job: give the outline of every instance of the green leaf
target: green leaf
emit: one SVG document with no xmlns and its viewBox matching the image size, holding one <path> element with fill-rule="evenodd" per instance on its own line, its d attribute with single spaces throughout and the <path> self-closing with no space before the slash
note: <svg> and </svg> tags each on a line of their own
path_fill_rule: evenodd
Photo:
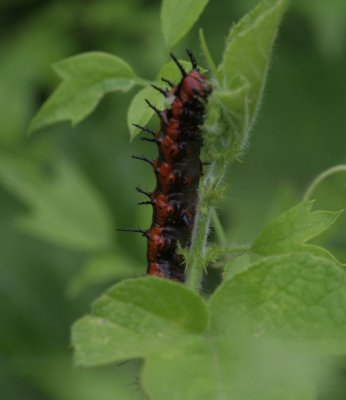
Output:
<svg viewBox="0 0 346 400">
<path fill-rule="evenodd" d="M 221 394 L 225 395 L 230 392 L 230 382 L 229 378 L 232 374 L 232 359 L 233 353 L 227 343 L 224 344 L 215 342 L 211 339 L 209 340 L 202 337 L 193 336 L 193 337 L 178 341 L 174 346 L 169 346 L 147 357 L 142 376 L 142 382 L 144 390 L 152 400 L 171 399 L 201 400 L 222 398 Z"/>
<path fill-rule="evenodd" d="M 173 48 L 191 29 L 208 3 L 209 0 L 186 0 L 182 1 L 178 0 L 163 0 L 161 11 L 161 21 L 162 29 L 165 41 L 168 48 Z"/>
<path fill-rule="evenodd" d="M 224 103 L 224 109 L 231 131 L 235 135 L 238 151 L 242 150 L 247 142 L 249 132 L 259 105 L 266 78 L 271 52 L 281 18 L 287 5 L 287 0 L 262 0 L 253 10 L 242 18 L 237 24 L 233 26 L 227 39 L 222 61 L 219 67 L 219 71 L 223 79 L 220 88 L 213 93 Z"/>
<path fill-rule="evenodd" d="M 130 137 L 132 141 L 141 131 L 132 125 L 135 123 L 144 126 L 151 120 L 155 112 L 146 104 L 145 99 L 147 99 L 159 109 L 163 109 L 164 107 L 169 105 L 172 99 L 166 99 L 156 90 L 150 86 L 148 86 L 140 90 L 133 98 L 128 111 L 127 119 L 130 132 Z M 174 82 L 178 82 L 181 78 L 180 72 L 174 62 L 171 61 L 166 63 L 159 72 L 155 82 L 157 86 L 165 87 L 161 80 L 161 76 Z M 190 63 L 185 61 L 180 60 L 180 62 L 188 72 L 191 68 Z"/>
<path fill-rule="evenodd" d="M 342 265 L 329 251 L 319 246 L 305 243 L 312 239 L 326 230 L 334 223 L 342 212 L 319 211 L 311 211 L 314 201 L 306 201 L 301 203 L 281 214 L 272 222 L 266 226 L 247 252 L 240 256 L 232 260 L 225 265 L 225 270 L 224 279 L 232 279 L 236 274 L 248 268 L 252 264 L 267 256 L 289 253 L 308 252 L 320 257 L 326 257 L 335 263 Z"/>
<path fill-rule="evenodd" d="M 68 286 L 67 293 L 69 297 L 73 298 L 79 296 L 83 291 L 92 286 L 113 282 L 122 278 L 129 278 L 136 275 L 139 270 L 134 262 L 125 254 L 123 254 L 121 250 L 117 250 L 116 252 L 99 254 L 90 258 L 86 262 L 72 279 Z"/>
<path fill-rule="evenodd" d="M 325 351 L 346 352 L 346 275 L 344 270 L 327 258 L 317 257 L 308 253 L 290 254 L 263 259 L 248 269 L 222 284 L 212 297 L 210 303 L 211 322 L 210 327 L 210 333 L 216 335 L 241 335 L 245 334 L 258 338 L 274 337 L 309 342 L 318 341 L 321 352 Z"/>
<path fill-rule="evenodd" d="M 75 361 L 77 365 L 92 366 L 107 364 L 113 362 L 143 357 L 146 352 L 151 350 L 158 345 L 157 340 L 150 341 L 147 336 L 141 335 L 131 330 L 118 325 L 106 319 L 93 316 L 85 316 L 76 322 L 72 328 L 72 342 L 75 352 Z"/>
<path fill-rule="evenodd" d="M 144 365 L 142 376 L 142 385 L 151 400 L 171 400 L 178 399 L 195 400 L 228 399 L 247 400 L 251 399 L 262 400 L 314 400 L 316 367 L 309 359 L 293 348 L 289 348 L 272 343 L 262 343 L 247 341 L 235 341 L 230 339 L 191 337 L 177 343 L 148 356 Z"/>
<path fill-rule="evenodd" d="M 93 315 L 84 317 L 73 326 L 72 339 L 76 354 L 76 359 L 79 364 L 88 365 L 104 364 L 112 361 L 128 359 L 135 357 L 142 357 L 162 346 L 169 346 L 171 341 L 184 334 L 195 334 L 202 333 L 206 328 L 208 320 L 206 307 L 201 298 L 180 284 L 152 277 L 147 277 L 138 279 L 124 281 L 114 286 L 96 301 L 93 307 Z"/>
<path fill-rule="evenodd" d="M 106 318 L 123 326 L 143 334 L 151 334 L 158 335 L 165 331 L 176 330 L 194 333 L 199 333 L 205 330 L 207 322 L 207 317 L 206 308 L 201 298 L 182 285 L 174 282 L 157 278 L 147 277 L 137 279 L 127 280 L 115 285 L 110 289 L 94 303 L 93 308 L 94 314 L 100 317 Z"/>
<path fill-rule="evenodd" d="M 232 279 L 235 275 L 247 269 L 259 259 L 263 258 L 262 257 L 252 253 L 247 252 L 245 253 L 240 255 L 232 259 L 228 262 L 227 261 L 224 267 L 223 279 L 226 280 Z"/>
<path fill-rule="evenodd" d="M 318 211 L 311 211 L 313 205 L 313 201 L 307 201 L 301 203 L 280 215 L 271 223 L 266 227 L 252 245 L 251 250 L 262 255 L 268 255 L 280 253 L 294 249 L 315 237 L 325 231 L 334 223 L 342 212 Z"/>
<path fill-rule="evenodd" d="M 0 163 L 0 180 L 3 185 L 29 207 L 30 213 L 20 217 L 18 221 L 19 227 L 29 233 L 59 245 L 65 246 L 75 250 L 83 250 L 90 251 L 109 248 L 112 244 L 112 217 L 101 196 L 79 170 L 69 162 L 61 160 L 55 167 L 53 175 L 44 174 L 36 165 L 1 152 Z"/>
<path fill-rule="evenodd" d="M 54 65 L 54 69 L 59 76 L 63 81 L 57 89 L 45 103 L 34 118 L 31 123 L 29 131 L 32 132 L 46 126 L 61 121 L 70 120 L 74 126 L 92 112 L 103 96 L 107 93 L 115 91 L 129 91 L 135 83 L 135 74 L 129 65 L 118 57 L 109 54 L 98 52 L 91 52 L 68 58 Z"/>
<path fill-rule="evenodd" d="M 153 116 L 155 112 L 149 107 L 145 101 L 146 99 L 148 100 L 159 109 L 163 108 L 164 101 L 162 95 L 150 86 L 149 86 L 142 89 L 136 94 L 132 100 L 128 110 L 127 119 L 129 129 L 130 133 L 130 140 L 132 141 L 141 131 L 133 125 L 135 123 L 142 126 L 146 126 Z"/>
</svg>

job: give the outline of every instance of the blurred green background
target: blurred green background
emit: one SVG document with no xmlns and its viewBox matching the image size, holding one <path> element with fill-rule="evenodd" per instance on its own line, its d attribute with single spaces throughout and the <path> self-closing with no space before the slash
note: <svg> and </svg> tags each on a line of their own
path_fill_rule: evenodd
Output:
<svg viewBox="0 0 346 400">
<path fill-rule="evenodd" d="M 0 0 L 0 216 L 0 386 L 3 399 L 75 399 L 98 400 L 140 398 L 137 383 L 137 365 L 131 364 L 94 369 L 74 369 L 69 341 L 69 329 L 74 320 L 88 311 L 92 300 L 105 288 L 118 279 L 143 275 L 146 269 L 145 242 L 141 237 L 117 234 L 114 228 L 126 226 L 149 226 L 151 211 L 135 205 L 141 198 L 133 189 L 137 183 L 150 190 L 154 183 L 151 171 L 129 157 L 134 153 L 154 154 L 154 150 L 137 140 L 130 144 L 126 122 L 127 107 L 135 92 L 107 96 L 93 114 L 75 128 L 66 123 L 53 126 L 28 137 L 27 130 L 30 120 L 59 82 L 49 65 L 63 58 L 90 50 L 106 51 L 122 57 L 144 78 L 153 78 L 167 56 L 160 29 L 159 12 L 161 2 L 145 0 Z M 344 0 L 298 0 L 293 2 L 283 22 L 272 61 L 262 108 L 252 133 L 251 143 L 241 164 L 233 165 L 225 182 L 227 193 L 218 210 L 231 242 L 241 243 L 251 241 L 268 219 L 299 201 L 312 177 L 329 167 L 346 161 L 346 4 Z M 197 28 L 203 27 L 213 56 L 220 61 L 225 37 L 231 24 L 255 4 L 254 0 L 211 1 L 195 28 L 174 52 L 184 58 L 184 47 L 192 48 L 202 65 L 204 61 L 198 49 Z M 327 180 L 315 193 L 318 207 L 335 210 L 346 207 L 346 173 Z M 330 233 L 319 239 L 346 263 L 346 219 L 344 215 Z"/>
</svg>

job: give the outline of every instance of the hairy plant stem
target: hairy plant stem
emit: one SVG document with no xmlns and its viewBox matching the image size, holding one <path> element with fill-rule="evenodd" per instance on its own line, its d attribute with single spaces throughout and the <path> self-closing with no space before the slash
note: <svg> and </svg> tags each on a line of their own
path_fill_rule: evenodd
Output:
<svg viewBox="0 0 346 400">
<path fill-rule="evenodd" d="M 207 262 L 207 246 L 206 246 L 213 204 L 215 201 L 227 167 L 228 163 L 217 160 L 210 165 L 208 171 L 200 186 L 198 206 L 196 215 L 191 244 L 187 258 L 187 269 L 188 273 L 187 282 L 187 286 L 191 289 L 198 292 L 200 288 L 203 275 Z"/>
<path fill-rule="evenodd" d="M 204 264 L 203 260 L 205 256 L 206 252 L 206 244 L 210 221 L 210 211 L 201 213 L 197 213 L 196 218 L 192 240 L 192 242 L 189 253 L 187 269 L 188 269 L 188 275 L 187 286 L 191 289 L 198 292 L 200 287 L 204 269 Z"/>
<path fill-rule="evenodd" d="M 305 193 L 303 197 L 303 201 L 305 201 L 309 199 L 316 188 L 327 178 L 332 175 L 342 172 L 346 172 L 346 164 L 340 164 L 342 165 L 337 165 L 328 169 L 324 171 L 315 178 L 309 186 Z"/>
</svg>

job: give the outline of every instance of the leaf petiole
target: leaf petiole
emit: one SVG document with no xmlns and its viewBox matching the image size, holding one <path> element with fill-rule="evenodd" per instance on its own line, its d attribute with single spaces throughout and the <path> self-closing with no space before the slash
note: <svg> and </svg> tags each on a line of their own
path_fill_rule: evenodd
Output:
<svg viewBox="0 0 346 400">
<path fill-rule="evenodd" d="M 308 187 L 303 197 L 303 201 L 305 201 L 309 199 L 317 187 L 327 178 L 335 174 L 342 172 L 346 172 L 346 164 L 340 164 L 342 165 L 337 165 L 328 169 L 324 171 L 315 178 Z"/>
</svg>

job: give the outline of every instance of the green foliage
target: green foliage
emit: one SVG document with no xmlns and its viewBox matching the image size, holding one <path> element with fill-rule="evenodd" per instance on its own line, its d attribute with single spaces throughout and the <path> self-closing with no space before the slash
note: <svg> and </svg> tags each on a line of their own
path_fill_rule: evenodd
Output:
<svg viewBox="0 0 346 400">
<path fill-rule="evenodd" d="M 281 214 L 265 227 L 246 253 L 245 253 L 225 265 L 225 279 L 231 278 L 237 273 L 245 269 L 253 262 L 258 260 L 263 257 L 273 255 L 300 252 L 309 252 L 321 257 L 326 257 L 338 264 L 340 264 L 331 253 L 322 247 L 311 244 L 306 244 L 306 242 L 316 237 L 332 226 L 342 212 L 318 211 L 311 211 L 314 201 L 306 201 L 301 203 Z"/>
<path fill-rule="evenodd" d="M 141 131 L 132 124 L 135 123 L 144 126 L 149 122 L 154 114 L 154 111 L 146 104 L 145 100 L 149 101 L 159 109 L 161 109 L 163 105 L 163 99 L 162 95 L 153 88 L 149 86 L 142 89 L 136 94 L 132 100 L 129 108 L 127 118 L 130 135 L 132 141 Z"/>
<path fill-rule="evenodd" d="M 205 306 L 194 294 L 180 285 L 152 278 L 125 281 L 113 287 L 93 305 L 93 315 L 84 317 L 74 325 L 72 337 L 76 352 L 76 361 L 82 365 L 96 365 L 124 359 L 143 357 L 146 361 L 142 376 L 144 389 L 152 399 L 173 398 L 206 399 L 221 396 L 236 396 L 244 400 L 251 394 L 260 399 L 272 398 L 303 399 L 313 399 L 316 386 L 317 373 L 324 363 L 315 359 L 330 352 L 343 354 L 345 350 L 345 330 L 346 274 L 332 261 L 305 253 L 298 253 L 267 258 L 223 284 L 211 298 L 209 304 L 210 325 L 206 331 L 208 319 Z M 248 386 L 249 374 L 254 376 L 254 385 Z M 264 369 L 271 378 L 269 383 L 261 373 Z M 288 365 L 297 371 L 287 376 Z"/>
<path fill-rule="evenodd" d="M 124 281 L 114 286 L 93 304 L 93 315 L 82 318 L 74 325 L 72 333 L 72 340 L 76 353 L 76 363 L 83 365 L 94 365 L 133 358 L 142 357 L 176 340 L 185 333 L 190 335 L 203 332 L 207 324 L 206 306 L 199 297 L 179 284 L 147 277 L 134 280 Z"/>
<path fill-rule="evenodd" d="M 189 31 L 196 22 L 202 12 L 208 3 L 209 0 L 187 0 L 183 1 L 175 0 L 163 0 L 161 11 L 161 22 L 164 39 L 168 48 L 173 48 Z"/>
<path fill-rule="evenodd" d="M 301 197 L 300 190 L 316 173 L 345 162 L 344 85 L 345 58 L 342 52 L 345 26 L 340 0 L 312 3 L 306 0 L 292 1 L 275 59 L 266 102 L 246 164 L 232 167 L 232 193 L 223 204 L 219 201 L 227 192 L 224 176 L 229 162 L 243 154 L 263 93 L 273 43 L 287 1 L 282 0 L 211 2 L 203 16 L 202 52 L 198 51 L 194 35 L 184 38 L 206 6 L 207 1 L 163 1 L 162 22 L 167 51 L 180 43 L 192 49 L 200 63 L 204 54 L 214 88 L 204 129 L 204 160 L 213 162 L 204 171 L 198 217 L 191 252 L 185 252 L 191 271 L 197 272 L 187 284 L 201 295 L 197 295 L 183 285 L 146 278 L 134 279 L 118 283 L 96 301 L 91 313 L 73 325 L 73 340 L 79 365 L 99 365 L 140 357 L 144 360 L 100 368 L 72 368 L 66 334 L 72 321 L 84 312 L 96 290 L 112 281 L 144 274 L 144 243 L 137 237 L 116 235 L 115 227 L 146 226 L 149 212 L 133 208 L 137 199 L 131 189 L 134 182 L 150 189 L 149 173 L 130 163 L 124 114 L 129 102 L 128 123 L 148 124 L 154 112 L 142 101 L 147 98 L 160 109 L 166 106 L 163 97 L 150 87 L 141 88 L 131 103 L 131 94 L 108 97 L 90 118 L 71 132 L 69 125 L 59 125 L 47 134 L 24 138 L 30 116 L 54 84 L 47 65 L 76 53 L 99 49 L 109 53 L 83 53 L 55 65 L 62 82 L 33 120 L 31 131 L 66 119 L 74 125 L 87 117 L 105 94 L 115 91 L 127 92 L 136 85 L 143 87 L 152 82 L 138 76 L 155 77 L 159 66 L 168 56 L 163 52 L 157 5 L 140 0 L 86 2 L 81 8 L 79 2 L 27 4 L 5 0 L 0 7 L 3 12 L 0 76 L 0 186 L 0 244 L 0 310 L 2 317 L 0 384 L 3 396 L 9 400 L 23 398 L 67 400 L 72 399 L 151 399 L 186 399 L 333 400 L 345 398 L 343 367 L 345 350 L 345 270 L 324 244 L 345 263 L 345 216 L 337 212 L 311 211 L 312 202 L 302 202 L 267 225 L 273 214 L 288 209 Z M 317 210 L 338 210 L 345 207 L 345 181 L 343 172 L 313 189 Z M 181 77 L 174 63 L 167 63 L 153 82 L 162 87 L 161 76 L 177 82 Z M 225 27 L 257 2 L 257 7 L 232 27 L 222 53 Z M 218 228 L 208 235 L 210 209 L 216 209 L 220 219 Z M 217 291 L 211 294 L 215 273 L 223 279 Z M 294 195 L 282 200 L 283 187 L 290 187 Z M 131 140 L 139 131 L 130 126 Z M 131 60 L 138 75 L 123 60 Z M 237 245 L 257 237 L 251 245 Z M 206 248 L 206 240 L 217 242 Z M 328 131 L 328 149 L 324 146 Z M 340 356 L 335 365 L 333 355 Z M 311 46 L 315 37 L 318 46 Z"/>
<path fill-rule="evenodd" d="M 305 242 L 317 236 L 329 228 L 336 220 L 341 212 L 317 211 L 311 211 L 313 205 L 313 201 L 307 201 L 301 203 L 279 216 L 271 223 L 266 227 L 252 245 L 251 250 L 262 255 L 268 255 L 287 252 L 294 250 L 308 250 L 309 246 L 305 246 Z"/>
<path fill-rule="evenodd" d="M 315 398 L 316 380 L 320 366 L 313 363 L 313 354 L 345 353 L 346 322 L 344 310 L 346 299 L 346 280 L 345 272 L 331 254 L 322 248 L 305 243 L 333 225 L 338 216 L 337 212 L 317 211 L 311 212 L 313 202 L 304 202 L 281 215 L 265 228 L 247 252 L 225 267 L 225 280 L 209 299 L 209 308 L 191 291 L 177 284 L 148 278 L 126 281 L 114 286 L 94 304 L 92 314 L 80 319 L 73 327 L 72 338 L 77 363 L 84 365 L 96 365 L 135 358 L 145 358 L 145 365 L 142 376 L 143 388 L 151 399 L 206 399 L 222 397 L 272 399 L 311 399 Z M 206 245 L 211 206 L 220 191 L 228 160 L 238 156 L 247 143 L 249 130 L 256 114 L 265 82 L 271 51 L 278 27 L 287 2 L 279 0 L 262 0 L 257 7 L 234 26 L 227 40 L 222 62 L 216 71 L 204 38 L 202 43 L 216 80 L 214 93 L 210 99 L 207 120 L 205 126 L 207 147 L 212 163 L 201 185 L 199 211 L 189 253 L 185 255 L 188 266 L 188 287 L 197 291 L 209 255 Z M 146 126 L 154 112 L 143 105 L 147 98 L 159 108 L 164 107 L 164 100 L 149 88 L 144 88 L 134 98 L 128 111 L 128 123 L 136 122 Z M 294 367 L 296 372 L 287 376 L 276 368 L 281 363 Z M 172 79 L 173 63 L 165 66 L 159 75 Z M 268 386 L 260 373 L 263 368 L 274 378 Z M 249 370 L 255 375 L 254 386 L 247 390 Z M 279 356 L 267 357 L 278 344 Z M 130 126 L 131 138 L 138 133 Z M 244 350 L 250 347 L 251 356 Z M 291 345 L 289 353 L 284 349 Z M 307 374 L 302 380 L 302 371 Z"/>
<path fill-rule="evenodd" d="M 206 399 L 229 395 L 244 400 L 255 395 L 259 399 L 294 398 L 315 399 L 317 379 L 324 362 L 314 360 L 317 353 L 318 357 L 332 352 L 342 354 L 346 351 L 346 319 L 344 311 L 346 304 L 346 275 L 339 265 L 326 257 L 317 257 L 312 253 L 298 252 L 302 250 L 309 250 L 309 246 L 303 247 L 302 243 L 329 228 L 339 214 L 320 211 L 311 212 L 312 202 L 305 202 L 284 213 L 267 226 L 252 247 L 267 257 L 251 265 L 244 264 L 243 271 L 224 281 L 209 301 L 209 318 L 204 305 L 194 294 L 178 284 L 151 278 L 146 278 L 122 282 L 111 289 L 94 304 L 92 316 L 86 316 L 76 323 L 73 329 L 73 342 L 76 352 L 76 361 L 82 365 L 97 365 L 119 360 L 143 357 L 146 361 L 142 376 L 144 390 L 153 399 L 168 398 Z M 264 369 L 272 377 L 269 383 L 261 373 Z M 253 374 L 253 386 L 248 387 L 249 374 Z M 274 256 L 272 254 L 290 251 L 289 254 Z M 287 368 L 293 368 L 295 372 L 287 375 Z"/>
<path fill-rule="evenodd" d="M 269 337 L 302 340 L 313 341 L 318 341 L 319 351 L 323 352 L 332 349 L 341 353 L 345 353 L 346 315 L 344 311 L 346 299 L 346 272 L 336 264 L 326 258 L 318 257 L 308 253 L 293 253 L 280 256 L 273 256 L 260 261 L 221 285 L 213 297 L 210 304 L 211 312 L 213 316 L 210 329 L 221 335 L 232 335 L 236 333 L 243 333 L 258 337 Z"/>
<path fill-rule="evenodd" d="M 305 354 L 292 346 L 281 346 L 277 343 L 234 340 L 232 344 L 227 340 L 213 337 L 203 338 L 199 337 L 192 340 L 178 343 L 173 347 L 167 348 L 149 357 L 144 366 L 142 375 L 143 387 L 150 399 L 159 400 L 164 398 L 170 400 L 181 398 L 192 400 L 197 399 L 214 399 L 235 398 L 241 400 L 255 399 L 262 400 L 293 399 L 312 400 L 316 391 L 316 377 L 320 369 Z"/>
<path fill-rule="evenodd" d="M 262 0 L 255 8 L 232 27 L 227 39 L 222 61 L 218 68 L 218 74 L 221 80 L 214 95 L 220 99 L 225 122 L 224 130 L 228 131 L 231 136 L 229 153 L 233 156 L 243 151 L 248 141 L 249 133 L 258 109 L 265 82 L 272 49 L 281 19 L 287 5 L 287 0 Z"/>
<path fill-rule="evenodd" d="M 226 44 L 223 56 L 223 61 L 219 68 L 222 78 L 222 82 L 216 82 L 216 87 L 208 102 L 208 110 L 204 126 L 206 157 L 213 162 L 199 187 L 199 214 L 196 218 L 190 253 L 187 259 L 187 264 L 189 273 L 188 280 L 189 287 L 195 289 L 199 287 L 205 265 L 205 258 L 207 257 L 206 244 L 210 218 L 210 211 L 222 193 L 223 181 L 229 162 L 239 157 L 247 141 L 250 127 L 259 104 L 260 95 L 265 84 L 266 72 L 276 32 L 286 5 L 286 1 L 280 0 L 262 0 L 254 10 L 247 15 L 232 29 Z M 238 67 L 233 69 L 231 60 L 242 60 L 244 67 L 240 61 Z M 206 45 L 202 34 L 202 42 L 204 49 Z M 213 61 L 210 69 L 214 70 Z M 210 55 L 207 51 L 207 58 L 210 59 Z"/>
<path fill-rule="evenodd" d="M 0 181 L 30 209 L 30 213 L 19 218 L 17 222 L 21 229 L 40 238 L 69 248 L 88 251 L 110 248 L 112 241 L 112 223 L 109 211 L 99 194 L 76 167 L 67 161 L 60 161 L 52 175 L 45 174 L 34 164 L 3 153 L 0 162 Z"/>
<path fill-rule="evenodd" d="M 74 126 L 92 112 L 104 94 L 115 91 L 129 91 L 135 83 L 135 74 L 129 65 L 118 57 L 100 52 L 91 52 L 71 57 L 54 65 L 54 69 L 63 82 L 54 93 L 47 101 L 33 120 L 30 127 L 30 132 L 54 123 L 66 120 L 70 120 Z"/>
</svg>

